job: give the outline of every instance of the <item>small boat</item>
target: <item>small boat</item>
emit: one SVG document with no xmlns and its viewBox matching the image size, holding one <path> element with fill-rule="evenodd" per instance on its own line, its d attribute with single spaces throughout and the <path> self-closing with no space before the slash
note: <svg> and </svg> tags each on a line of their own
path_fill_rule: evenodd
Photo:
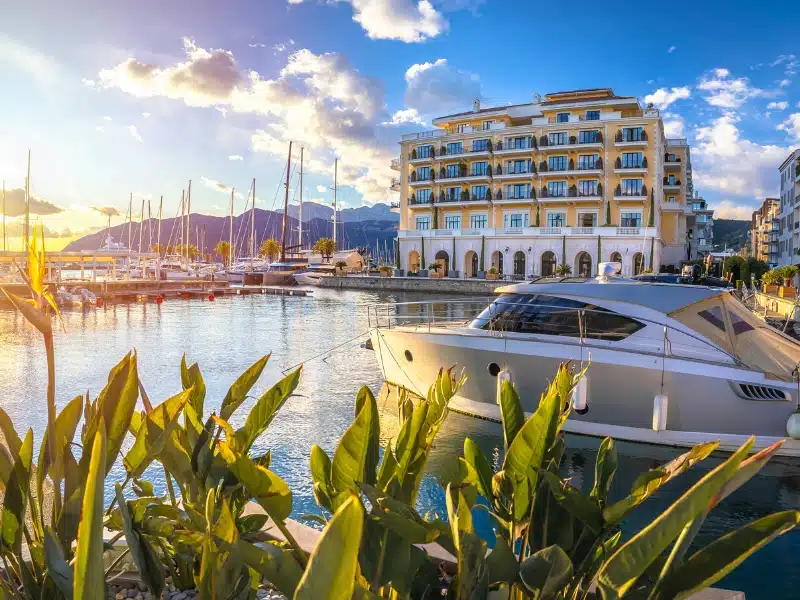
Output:
<svg viewBox="0 0 800 600">
<path fill-rule="evenodd" d="M 69 306 L 95 306 L 97 303 L 97 298 L 94 293 L 85 288 L 74 288 L 71 290 L 62 287 L 57 290 L 55 295 L 56 303 L 60 306 L 64 307 Z"/>
<path fill-rule="evenodd" d="M 159 266 L 162 279 L 170 281 L 181 281 L 202 279 L 201 273 L 192 266 L 187 264 L 181 260 L 168 258 L 162 261 Z"/>
<path fill-rule="evenodd" d="M 456 364 L 465 369 L 468 379 L 452 406 L 456 410 L 496 421 L 501 417 L 496 399 L 498 375 L 507 373 L 516 386 L 526 412 L 533 412 L 543 391 L 561 363 L 570 361 L 575 365 L 590 365 L 573 396 L 574 409 L 563 428 L 570 433 L 676 447 L 689 447 L 704 441 L 721 441 L 720 450 L 734 451 L 751 435 L 756 435 L 756 449 L 789 437 L 778 453 L 800 458 L 800 411 L 797 370 L 800 359 L 800 343 L 758 320 L 729 289 L 696 285 L 651 283 L 610 276 L 601 264 L 601 276 L 594 279 L 576 277 L 549 278 L 498 288 L 493 302 L 441 301 L 379 305 L 370 310 L 370 338 L 385 381 L 423 395 L 440 368 Z"/>
<path fill-rule="evenodd" d="M 294 278 L 297 283 L 301 285 L 305 285 L 318 286 L 320 278 L 333 276 L 336 271 L 336 266 L 329 264 L 308 264 L 308 270 L 294 275 Z"/>
<path fill-rule="evenodd" d="M 360 253 L 355 250 L 346 250 L 337 252 L 329 258 L 324 258 L 318 254 L 305 254 L 308 264 L 308 268 L 305 272 L 299 273 L 294 276 L 296 283 L 303 285 L 318 285 L 320 278 L 335 275 L 336 273 L 336 263 L 342 262 L 346 263 L 345 270 L 358 272 L 363 271 L 364 261 Z"/>
</svg>

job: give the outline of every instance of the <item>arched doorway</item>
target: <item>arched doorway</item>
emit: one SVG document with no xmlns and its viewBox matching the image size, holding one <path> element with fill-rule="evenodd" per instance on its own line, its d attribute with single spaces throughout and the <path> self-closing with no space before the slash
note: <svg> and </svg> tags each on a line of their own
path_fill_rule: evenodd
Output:
<svg viewBox="0 0 800 600">
<path fill-rule="evenodd" d="M 491 266 L 497 269 L 498 274 L 503 274 L 503 256 L 502 252 L 498 251 L 493 251 L 491 261 Z"/>
<path fill-rule="evenodd" d="M 556 256 L 553 252 L 548 250 L 543 253 L 541 257 L 541 273 L 542 277 L 551 277 L 555 275 L 556 265 L 557 261 Z"/>
<path fill-rule="evenodd" d="M 633 276 L 641 274 L 644 270 L 644 254 L 638 252 L 633 255 Z"/>
<path fill-rule="evenodd" d="M 513 270 L 513 274 L 515 278 L 524 278 L 525 273 L 526 259 L 524 252 L 518 250 L 514 255 Z"/>
<path fill-rule="evenodd" d="M 478 269 L 478 256 L 476 252 L 470 249 L 465 255 L 464 260 L 464 265 L 465 277 L 469 278 L 473 278 L 477 277 Z"/>
<path fill-rule="evenodd" d="M 575 271 L 578 277 L 584 277 L 588 278 L 592 276 L 592 261 L 591 256 L 588 252 L 580 252 L 576 258 Z"/>
<path fill-rule="evenodd" d="M 610 256 L 610 262 L 615 262 L 622 263 L 622 255 L 618 252 L 613 252 Z"/>
<path fill-rule="evenodd" d="M 446 277 L 448 275 L 449 267 L 449 256 L 447 252 L 443 250 L 441 250 L 435 254 L 435 262 L 439 264 L 439 268 L 438 272 L 442 277 Z"/>
<path fill-rule="evenodd" d="M 407 269 L 409 273 L 417 273 L 420 268 L 420 254 L 416 250 L 412 250 L 408 255 Z"/>
</svg>

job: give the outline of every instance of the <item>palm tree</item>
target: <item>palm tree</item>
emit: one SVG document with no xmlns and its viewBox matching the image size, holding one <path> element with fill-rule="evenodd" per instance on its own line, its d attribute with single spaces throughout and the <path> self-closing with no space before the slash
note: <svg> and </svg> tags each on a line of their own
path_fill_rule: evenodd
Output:
<svg viewBox="0 0 800 600">
<path fill-rule="evenodd" d="M 262 256 L 267 257 L 269 261 L 274 260 L 280 253 L 280 244 L 276 239 L 272 238 L 268 238 L 262 242 L 259 251 L 259 255 Z"/>
<path fill-rule="evenodd" d="M 215 254 L 221 257 L 224 265 L 229 267 L 231 246 L 230 242 L 224 240 L 220 240 L 217 244 L 214 249 Z"/>
<path fill-rule="evenodd" d="M 323 258 L 329 260 L 336 250 L 336 246 L 333 240 L 330 238 L 323 237 L 318 239 L 312 247 L 313 252 L 321 254 Z"/>
</svg>

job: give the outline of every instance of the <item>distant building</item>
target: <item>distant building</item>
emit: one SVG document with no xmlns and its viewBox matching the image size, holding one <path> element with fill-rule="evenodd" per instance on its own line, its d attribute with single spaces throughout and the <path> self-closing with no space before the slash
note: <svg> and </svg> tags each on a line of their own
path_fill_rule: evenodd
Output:
<svg viewBox="0 0 800 600">
<path fill-rule="evenodd" d="M 714 228 L 713 209 L 709 208 L 705 200 L 700 197 L 698 192 L 695 192 L 694 197 L 689 199 L 686 206 L 687 248 L 687 260 L 691 261 L 705 258 L 713 250 Z"/>
<path fill-rule="evenodd" d="M 753 212 L 751 227 L 751 238 L 752 256 L 767 263 L 772 267 L 778 266 L 780 258 L 781 212 L 781 204 L 778 198 L 766 198 L 759 209 Z"/>
<path fill-rule="evenodd" d="M 777 262 L 781 265 L 800 264 L 800 203 L 796 204 L 796 200 L 800 199 L 800 148 L 792 152 L 779 167 L 780 179 L 780 223 L 779 246 L 780 255 Z"/>
</svg>

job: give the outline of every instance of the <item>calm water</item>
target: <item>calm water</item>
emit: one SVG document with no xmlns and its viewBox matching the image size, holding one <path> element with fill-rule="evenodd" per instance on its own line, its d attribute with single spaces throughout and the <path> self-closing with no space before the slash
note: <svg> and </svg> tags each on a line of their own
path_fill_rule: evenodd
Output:
<svg viewBox="0 0 800 600">
<path fill-rule="evenodd" d="M 367 332 L 366 306 L 376 302 L 421 300 L 416 295 L 316 290 L 311 298 L 256 296 L 221 298 L 212 303 L 200 300 L 173 300 L 160 304 L 121 304 L 95 310 L 68 310 L 63 314 L 68 333 L 56 336 L 57 396 L 59 406 L 89 389 L 93 396 L 103 387 L 109 369 L 132 347 L 138 351 L 140 376 L 153 403 L 162 401 L 180 389 L 179 364 L 184 350 L 188 361 L 198 361 L 207 383 L 206 411 L 218 407 L 229 386 L 244 369 L 269 351 L 273 355 L 254 393 L 260 393 L 281 377 L 281 371 Z M 295 516 L 317 511 L 312 494 L 308 461 L 311 444 L 318 443 L 331 455 L 338 439 L 352 420 L 354 395 L 363 383 L 378 393 L 381 383 L 373 353 L 358 346 L 365 334 L 338 349 L 306 363 L 296 397 L 289 400 L 264 436 L 257 443 L 256 451 L 272 449 L 273 467 L 287 481 L 293 491 Z M 0 309 L 0 401 L 20 432 L 30 426 L 39 441 L 46 424 L 45 388 L 46 369 L 40 336 L 14 312 Z M 767 471 L 726 500 L 705 523 L 699 541 L 706 544 L 724 532 L 771 512 L 800 507 L 800 466 L 770 464 Z M 800 581 L 800 531 L 779 538 L 739 567 L 721 586 L 745 591 L 749 599 L 795 597 Z M 448 418 L 429 463 L 430 471 L 420 497 L 420 510 L 445 514 L 443 492 L 438 482 L 447 480 L 462 449 L 464 436 L 471 436 L 498 465 L 502 460 L 502 432 L 496 424 L 454 414 Z M 650 447 L 620 444 L 620 465 L 611 494 L 622 498 L 638 474 L 675 456 L 674 452 Z M 577 487 L 591 488 L 597 441 L 573 437 L 569 439 L 564 471 Z M 663 489 L 630 517 L 625 527 L 629 532 L 646 524 L 703 473 L 699 470 Z M 396 433 L 398 424 L 390 401 L 383 404 L 382 431 L 384 441 Z M 477 525 L 490 540 L 491 526 L 483 511 L 476 512 Z M 233 419 L 235 425 L 242 423 L 252 402 L 246 402 Z M 153 469 L 146 475 L 164 491 L 160 469 Z M 111 476 L 122 480 L 123 469 L 117 468 Z"/>
</svg>

